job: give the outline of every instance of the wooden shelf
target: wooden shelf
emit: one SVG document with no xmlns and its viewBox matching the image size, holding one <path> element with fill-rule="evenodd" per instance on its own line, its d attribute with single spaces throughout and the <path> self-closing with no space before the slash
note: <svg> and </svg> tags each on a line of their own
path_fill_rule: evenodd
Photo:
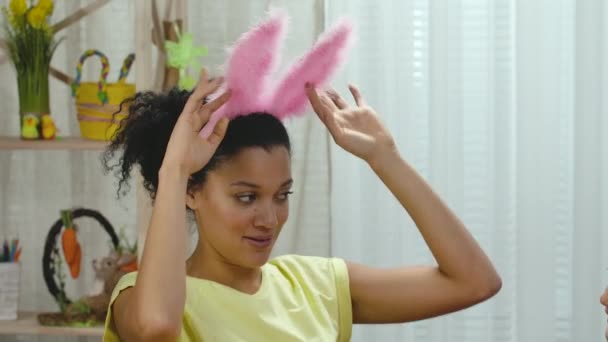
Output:
<svg viewBox="0 0 608 342">
<path fill-rule="evenodd" d="M 83 139 L 79 137 L 61 137 L 56 140 L 23 140 L 18 137 L 9 137 L 5 136 L 0 138 L 0 150 L 101 150 L 107 146 L 108 142 Z"/>
<path fill-rule="evenodd" d="M 43 335 L 66 336 L 94 336 L 99 337 L 103 336 L 104 329 L 103 327 L 81 328 L 59 327 L 49 327 L 40 325 L 36 318 L 38 313 L 34 312 L 19 312 L 17 321 L 0 321 L 0 335 Z"/>
</svg>

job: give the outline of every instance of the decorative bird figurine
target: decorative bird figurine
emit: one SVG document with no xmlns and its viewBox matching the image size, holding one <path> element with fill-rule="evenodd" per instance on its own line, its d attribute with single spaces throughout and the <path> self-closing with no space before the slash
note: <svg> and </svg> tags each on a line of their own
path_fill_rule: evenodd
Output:
<svg viewBox="0 0 608 342">
<path fill-rule="evenodd" d="M 31 114 L 25 114 L 23 118 L 23 122 L 22 126 L 21 133 L 22 138 L 27 139 L 32 139 L 30 140 L 39 139 L 40 136 L 38 128 L 39 120 L 35 115 Z"/>
<path fill-rule="evenodd" d="M 53 140 L 55 137 L 57 130 L 54 122 L 52 118 L 49 114 L 46 114 L 41 117 L 41 127 L 42 135 L 43 139 L 48 140 Z"/>
</svg>

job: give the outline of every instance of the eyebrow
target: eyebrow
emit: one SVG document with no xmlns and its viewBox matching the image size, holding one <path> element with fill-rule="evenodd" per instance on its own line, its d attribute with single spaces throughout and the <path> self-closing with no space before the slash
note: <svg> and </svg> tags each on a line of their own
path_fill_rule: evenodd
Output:
<svg viewBox="0 0 608 342">
<path fill-rule="evenodd" d="M 245 181 L 237 181 L 232 183 L 231 182 L 230 186 L 243 186 L 257 189 L 261 187 L 260 186 L 256 184 Z M 280 188 L 290 185 L 293 183 L 293 179 L 289 179 L 281 184 Z"/>
</svg>

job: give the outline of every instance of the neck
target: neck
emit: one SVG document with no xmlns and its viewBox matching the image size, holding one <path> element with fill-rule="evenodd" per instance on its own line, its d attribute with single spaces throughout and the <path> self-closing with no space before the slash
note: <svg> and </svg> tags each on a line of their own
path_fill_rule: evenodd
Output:
<svg viewBox="0 0 608 342">
<path fill-rule="evenodd" d="M 238 291 L 251 294 L 255 293 L 260 289 L 262 275 L 261 268 L 248 268 L 237 265 L 231 262 L 222 256 L 210 246 L 206 245 L 204 246 L 200 241 L 191 257 L 187 261 L 187 275 L 192 277 L 210 280 L 232 288 Z"/>
</svg>

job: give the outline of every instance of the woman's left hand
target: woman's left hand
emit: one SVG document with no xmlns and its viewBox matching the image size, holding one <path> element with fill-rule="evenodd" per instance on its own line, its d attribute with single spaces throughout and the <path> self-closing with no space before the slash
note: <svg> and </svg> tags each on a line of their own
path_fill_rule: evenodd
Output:
<svg viewBox="0 0 608 342">
<path fill-rule="evenodd" d="M 366 104 L 357 88 L 353 85 L 349 85 L 349 89 L 355 100 L 356 106 L 350 106 L 337 92 L 332 90 L 319 92 L 311 85 L 307 85 L 306 89 L 308 97 L 315 112 L 328 129 L 335 142 L 345 150 L 369 163 L 375 158 L 387 152 L 394 152 L 396 148 L 393 137 L 380 121 L 373 109 Z"/>
</svg>

